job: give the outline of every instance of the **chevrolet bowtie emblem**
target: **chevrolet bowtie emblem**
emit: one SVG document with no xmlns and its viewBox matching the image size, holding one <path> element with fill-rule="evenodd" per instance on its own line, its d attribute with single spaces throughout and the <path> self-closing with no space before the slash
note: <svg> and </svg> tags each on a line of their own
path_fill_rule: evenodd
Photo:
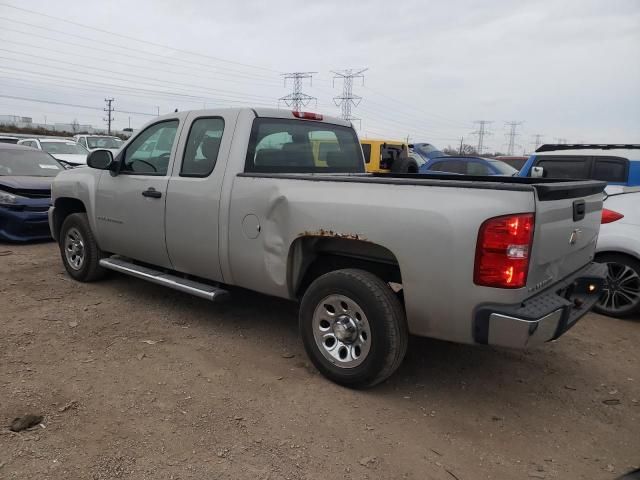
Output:
<svg viewBox="0 0 640 480">
<path fill-rule="evenodd" d="M 571 233 L 569 239 L 569 243 L 570 245 L 574 245 L 576 244 L 578 239 L 581 232 L 581 230 L 579 229 L 574 229 Z"/>
</svg>

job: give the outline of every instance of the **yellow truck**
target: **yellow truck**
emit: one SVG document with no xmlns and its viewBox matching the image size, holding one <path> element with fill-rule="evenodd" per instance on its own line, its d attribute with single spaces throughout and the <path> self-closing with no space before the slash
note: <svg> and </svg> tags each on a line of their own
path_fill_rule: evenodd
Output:
<svg viewBox="0 0 640 480">
<path fill-rule="evenodd" d="M 418 164 L 415 159 L 409 156 L 408 145 L 400 141 L 372 139 L 361 139 L 360 141 L 363 151 L 366 164 L 366 171 L 374 173 L 382 172 L 403 173 L 418 173 Z"/>
</svg>

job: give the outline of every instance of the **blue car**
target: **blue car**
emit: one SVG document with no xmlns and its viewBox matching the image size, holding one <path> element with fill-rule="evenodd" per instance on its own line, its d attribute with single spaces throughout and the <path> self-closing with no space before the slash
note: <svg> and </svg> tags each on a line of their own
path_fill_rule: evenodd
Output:
<svg viewBox="0 0 640 480">
<path fill-rule="evenodd" d="M 610 185 L 633 186 L 640 186 L 640 144 L 545 144 L 538 148 L 535 153 L 531 155 L 520 171 L 519 176 L 532 177 L 589 179 L 605 181 Z"/>
<path fill-rule="evenodd" d="M 51 239 L 48 223 L 48 211 L 51 194 L 51 185 L 54 177 L 65 168 L 48 153 L 20 145 L 6 144 L 0 144 L 0 241 L 8 241 L 15 242 Z"/>
<path fill-rule="evenodd" d="M 518 170 L 514 168 L 502 161 L 488 158 L 461 156 L 434 157 L 418 168 L 420 173 L 448 173 L 465 175 L 486 176 L 500 175 L 505 176 L 514 176 L 518 174 Z"/>
<path fill-rule="evenodd" d="M 433 158 L 445 156 L 446 154 L 431 144 L 427 143 L 412 143 L 414 144 L 409 144 L 409 148 L 426 160 L 432 159 Z"/>
</svg>

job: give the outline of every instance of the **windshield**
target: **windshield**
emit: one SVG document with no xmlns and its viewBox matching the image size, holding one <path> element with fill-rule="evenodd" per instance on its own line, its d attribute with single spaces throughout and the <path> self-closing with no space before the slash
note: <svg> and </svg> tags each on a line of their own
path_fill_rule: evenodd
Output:
<svg viewBox="0 0 640 480">
<path fill-rule="evenodd" d="M 100 148 L 109 149 L 119 149 L 123 145 L 123 141 L 118 138 L 112 137 L 86 137 L 88 147 L 91 149 L 96 149 Z"/>
<path fill-rule="evenodd" d="M 519 172 L 518 170 L 509 165 L 504 162 L 497 160 L 487 160 L 499 173 L 501 175 L 505 175 L 512 176 Z"/>
<path fill-rule="evenodd" d="M 48 154 L 37 150 L 27 149 L 15 149 L 8 150 L 0 149 L 0 176 L 25 176 L 54 177 L 65 168 Z"/>
<path fill-rule="evenodd" d="M 40 143 L 43 150 L 49 153 L 54 154 L 70 154 L 87 155 L 88 151 L 80 145 L 74 142 L 60 142 L 42 141 L 41 139 Z"/>
</svg>

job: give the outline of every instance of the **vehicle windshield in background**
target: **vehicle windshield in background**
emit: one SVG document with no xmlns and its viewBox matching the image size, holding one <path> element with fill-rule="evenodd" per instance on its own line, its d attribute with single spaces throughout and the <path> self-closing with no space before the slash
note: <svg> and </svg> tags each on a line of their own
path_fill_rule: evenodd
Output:
<svg viewBox="0 0 640 480">
<path fill-rule="evenodd" d="M 80 145 L 73 142 L 58 142 L 40 141 L 41 146 L 43 150 L 49 153 L 54 154 L 74 154 L 85 155 L 89 153 L 85 148 Z"/>
<path fill-rule="evenodd" d="M 119 139 L 111 137 L 86 137 L 88 147 L 91 149 L 96 149 L 100 148 L 109 149 L 119 149 L 123 145 L 123 141 Z"/>
<path fill-rule="evenodd" d="M 59 172 L 64 170 L 61 164 L 49 155 L 45 153 L 35 150 L 6 150 L 0 149 L 0 176 L 27 176 L 50 177 L 56 176 Z"/>
<path fill-rule="evenodd" d="M 502 161 L 498 160 L 492 160 L 488 159 L 487 162 L 497 170 L 501 175 L 512 176 L 518 173 L 520 171 L 515 168 Z"/>
<path fill-rule="evenodd" d="M 265 118 L 256 118 L 253 123 L 249 148 L 247 154 L 245 172 L 300 173 L 364 173 L 364 167 L 362 149 L 352 128 L 320 122 Z"/>
</svg>

